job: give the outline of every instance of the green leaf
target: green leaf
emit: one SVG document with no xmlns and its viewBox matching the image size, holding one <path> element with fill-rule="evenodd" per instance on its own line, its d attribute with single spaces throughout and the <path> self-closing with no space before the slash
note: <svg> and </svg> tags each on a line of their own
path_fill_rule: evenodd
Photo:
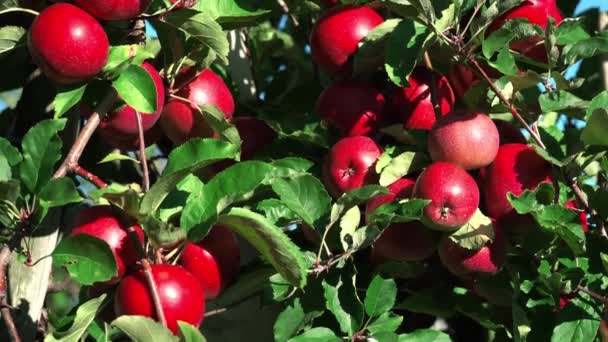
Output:
<svg viewBox="0 0 608 342">
<path fill-rule="evenodd" d="M 43 187 L 39 195 L 40 199 L 42 205 L 48 208 L 58 207 L 73 203 L 80 203 L 83 199 L 78 192 L 74 182 L 69 178 L 63 177 L 52 180 Z"/>
<path fill-rule="evenodd" d="M 0 154 L 0 182 L 6 182 L 12 179 L 12 173 L 11 168 L 8 161 L 4 155 Z"/>
<path fill-rule="evenodd" d="M 306 332 L 301 335 L 290 339 L 288 342 L 338 342 L 343 341 L 337 337 L 333 331 L 327 328 L 323 327 L 317 327 L 306 331 Z"/>
<path fill-rule="evenodd" d="M 357 228 L 359 227 L 361 220 L 361 213 L 359 207 L 354 206 L 346 211 L 340 220 L 340 238 L 342 245 L 344 251 L 357 250 L 365 241 L 365 236 L 357 234 Z"/>
<path fill-rule="evenodd" d="M 552 112 L 558 112 L 582 119 L 589 105 L 589 102 L 584 100 L 569 92 L 561 90 L 563 91 L 542 94 L 539 98 L 539 103 L 543 113 Z"/>
<path fill-rule="evenodd" d="M 509 20 L 499 29 L 493 32 L 490 36 L 483 40 L 482 47 L 483 54 L 488 60 L 498 51 L 509 45 L 510 42 L 515 41 L 520 41 L 535 36 L 544 36 L 544 32 L 539 26 L 531 24 L 528 20 L 519 18 L 517 19 Z"/>
<path fill-rule="evenodd" d="M 182 321 L 178 321 L 178 325 L 179 331 L 180 342 L 206 342 L 205 338 L 198 328 L 188 323 Z"/>
<path fill-rule="evenodd" d="M 188 233 L 188 236 L 191 241 L 197 241 L 204 238 L 220 213 L 229 206 L 236 202 L 246 199 L 246 196 L 255 190 L 267 177 L 272 170 L 272 166 L 266 163 L 258 161 L 247 161 L 238 163 L 219 173 L 214 177 L 198 191 L 191 193 L 188 198 L 181 215 L 180 224 L 181 228 Z"/>
<path fill-rule="evenodd" d="M 576 255 L 581 255 L 585 250 L 585 235 L 580 223 L 579 215 L 571 210 L 559 205 L 551 205 L 545 206 L 542 210 L 532 214 L 541 227 L 547 229 L 560 237 Z"/>
<path fill-rule="evenodd" d="M 240 208 L 233 208 L 226 214 L 220 216 L 217 222 L 228 227 L 234 231 L 256 248 L 265 259 L 270 262 L 280 275 L 291 284 L 297 287 L 304 287 L 307 281 L 307 265 L 306 258 L 297 245 L 295 245 L 281 229 L 275 226 L 264 217 L 248 210 Z"/>
<path fill-rule="evenodd" d="M 80 85 L 65 87 L 61 87 L 58 92 L 54 99 L 53 103 L 55 110 L 54 118 L 57 119 L 61 117 L 68 111 L 81 101 L 86 89 L 86 84 L 84 85 Z"/>
<path fill-rule="evenodd" d="M 461 247 L 471 250 L 478 250 L 485 246 L 486 244 L 494 239 L 494 231 L 492 221 L 487 217 L 478 209 L 467 223 L 451 234 L 449 238 Z"/>
<path fill-rule="evenodd" d="M 535 190 L 525 190 L 520 196 L 516 196 L 508 192 L 507 197 L 510 203 L 519 214 L 527 214 L 538 211 L 543 209 L 545 205 L 552 203 L 554 196 L 554 190 L 551 184 L 545 183 L 540 183 Z"/>
<path fill-rule="evenodd" d="M 68 236 L 63 239 L 55 249 L 52 254 L 53 258 L 53 263 L 58 266 L 62 266 L 66 268 L 71 277 L 82 285 L 91 285 L 94 283 L 108 280 L 117 275 L 117 265 L 114 255 L 106 242 L 86 234 L 79 234 L 75 236 Z"/>
<path fill-rule="evenodd" d="M 586 125 L 581 134 L 581 141 L 587 145 L 608 146 L 608 135 L 604 132 L 607 132 L 608 126 L 608 111 L 604 108 L 599 108 L 594 110 L 588 120 Z"/>
<path fill-rule="evenodd" d="M 71 327 L 66 331 L 55 331 L 47 336 L 44 341 L 47 342 L 76 342 L 81 340 L 86 332 L 89 326 L 95 318 L 101 306 L 107 295 L 103 293 L 100 297 L 92 299 L 80 305 L 77 310 Z"/>
<path fill-rule="evenodd" d="M 180 340 L 175 336 L 166 328 L 159 323 L 150 318 L 142 316 L 133 316 L 123 315 L 114 320 L 111 325 L 117 328 L 126 334 L 133 342 L 176 342 Z"/>
<path fill-rule="evenodd" d="M 608 91 L 604 91 L 593 97 L 593 98 L 590 102 L 586 112 L 586 116 L 585 117 L 587 122 L 592 115 L 592 113 L 597 109 L 604 109 L 608 108 Z"/>
<path fill-rule="evenodd" d="M 103 158 L 103 159 L 96 163 L 98 164 L 111 163 L 109 162 L 128 160 L 138 164 L 141 162 L 139 160 L 129 157 L 129 156 L 118 153 L 110 153 Z"/>
<path fill-rule="evenodd" d="M 413 70 L 418 60 L 424 52 L 424 48 L 432 34 L 426 26 L 409 19 L 406 19 L 398 23 L 391 35 L 387 47 L 385 68 L 392 82 L 399 86 L 409 86 L 408 78 Z"/>
<path fill-rule="evenodd" d="M 399 179 L 413 172 L 421 170 L 428 162 L 428 158 L 423 153 L 411 152 L 405 152 L 392 159 L 388 165 L 382 170 L 379 183 L 383 186 L 388 186 L 390 185 Z"/>
<path fill-rule="evenodd" d="M 144 215 L 151 213 L 157 210 L 160 205 L 170 192 L 174 190 L 176 185 L 187 175 L 223 159 L 230 159 L 236 156 L 238 149 L 235 145 L 213 139 L 193 139 L 174 149 L 169 156 L 166 168 L 160 178 L 145 195 L 141 203 L 140 212 Z"/>
<path fill-rule="evenodd" d="M 317 311 L 305 312 L 305 311 L 300 301 L 300 298 L 296 298 L 293 302 L 282 311 L 277 318 L 274 325 L 274 336 L 276 342 L 285 342 L 298 333 L 303 330 L 310 327 L 311 324 L 314 319 L 322 315 L 323 311 Z"/>
<path fill-rule="evenodd" d="M 559 25 L 555 30 L 555 34 L 558 45 L 565 45 L 574 44 L 581 41 L 591 38 L 591 37 L 584 27 L 584 20 L 581 18 L 565 18 Z"/>
<path fill-rule="evenodd" d="M 3 155 L 6 159 L 11 167 L 14 167 L 22 161 L 22 157 L 18 149 L 13 146 L 6 138 L 0 137 L 0 155 Z"/>
<path fill-rule="evenodd" d="M 149 73 L 139 65 L 131 65 L 119 74 L 117 79 L 113 80 L 113 85 L 120 96 L 126 103 L 142 114 L 153 113 L 157 110 L 157 92 L 156 87 Z"/>
<path fill-rule="evenodd" d="M 394 280 L 390 279 L 384 279 L 379 276 L 375 276 L 367 289 L 364 305 L 365 304 L 365 312 L 371 317 L 377 317 L 389 311 L 395 304 L 397 293 L 397 286 Z"/>
<path fill-rule="evenodd" d="M 603 32 L 586 40 L 579 41 L 570 46 L 566 46 L 563 52 L 565 63 L 570 64 L 574 64 L 577 60 L 581 59 L 585 59 L 604 53 L 608 52 L 608 31 Z"/>
<path fill-rule="evenodd" d="M 16 26 L 5 26 L 0 28 L 0 56 L 14 49 L 26 47 L 26 35 L 27 31 L 25 28 Z"/>
<path fill-rule="evenodd" d="M 226 119 L 225 115 L 218 108 L 209 105 L 200 106 L 201 110 L 201 113 L 206 121 L 216 133 L 218 133 L 220 137 L 233 144 L 240 147 L 241 139 L 239 133 L 235 126 L 229 123 Z"/>
<path fill-rule="evenodd" d="M 280 198 L 282 202 L 300 217 L 309 225 L 320 231 L 325 223 L 330 209 L 331 199 L 322 183 L 316 178 L 310 175 L 306 175 L 297 178 L 289 179 L 277 179 L 272 182 L 272 189 Z"/>
<path fill-rule="evenodd" d="M 108 61 L 104 67 L 102 72 L 110 72 L 118 74 L 131 64 L 136 65 L 141 65 L 145 60 L 154 58 L 155 56 L 152 52 L 148 51 L 146 47 L 138 44 L 134 44 L 130 45 L 119 45 L 110 47 Z"/>
<path fill-rule="evenodd" d="M 449 335 L 443 332 L 435 330 L 427 329 L 420 329 L 408 334 L 400 335 L 398 342 L 426 342 L 430 341 L 437 342 L 450 342 L 452 341 Z"/>
<path fill-rule="evenodd" d="M 56 162 L 61 158 L 61 154 L 62 142 L 57 133 L 65 127 L 66 119 L 60 119 L 58 120 L 45 120 L 38 123 L 28 131 L 22 141 L 23 161 L 20 165 L 20 173 L 21 179 L 28 189 L 33 193 L 38 193 L 43 186 L 51 179 Z"/>
<path fill-rule="evenodd" d="M 557 323 L 553 331 L 551 338 L 551 342 L 576 341 L 593 341 L 597 333 L 601 318 L 594 306 L 587 301 L 579 298 L 575 298 L 563 309 L 558 312 L 557 317 Z"/>
<path fill-rule="evenodd" d="M 354 73 L 357 74 L 364 72 L 369 69 L 381 64 L 383 60 L 383 56 L 378 53 L 380 51 L 385 51 L 388 40 L 395 27 L 401 22 L 401 19 L 389 19 L 376 27 L 371 31 L 362 39 L 358 48 L 354 56 Z"/>
<path fill-rule="evenodd" d="M 335 276 L 330 279 L 324 279 L 322 282 L 327 309 L 333 314 L 340 326 L 341 331 L 351 336 L 360 329 L 363 317 L 363 308 L 356 294 L 356 290 L 353 281 L 355 279 L 349 279 L 348 274 L 344 274 L 339 276 Z"/>
<path fill-rule="evenodd" d="M 223 26 L 229 28 L 234 28 L 248 26 L 256 24 L 260 19 L 271 13 L 271 8 L 259 8 L 259 5 L 251 4 L 234 0 L 207 0 L 205 1 L 200 1 L 197 5 L 197 9 L 202 12 L 207 13 Z"/>
<path fill-rule="evenodd" d="M 602 264 L 604 268 L 604 273 L 608 274 L 608 254 L 602 253 L 600 251 L 600 257 Z"/>
<path fill-rule="evenodd" d="M 422 217 L 423 210 L 430 202 L 429 200 L 415 199 L 409 199 L 396 202 L 391 202 L 383 205 L 377 208 L 372 215 L 368 218 L 368 222 L 377 224 L 383 227 L 387 226 L 391 223 L 406 222 L 418 220 Z"/>
<path fill-rule="evenodd" d="M 283 225 L 295 220 L 298 216 L 282 202 L 278 199 L 270 198 L 257 203 L 256 210 L 259 212 L 263 212 L 265 217 L 276 225 Z"/>
<path fill-rule="evenodd" d="M 203 13 L 185 8 L 178 11 L 172 11 L 161 20 L 165 23 L 183 32 L 195 43 L 197 48 L 207 49 L 215 54 L 223 64 L 228 64 L 227 58 L 229 50 L 229 44 L 226 35 L 222 30 L 221 26 L 207 13 Z"/>
<path fill-rule="evenodd" d="M 403 321 L 403 316 L 398 316 L 392 315 L 389 311 L 381 315 L 374 320 L 369 324 L 367 328 L 372 335 L 384 332 L 395 332 L 400 326 Z"/>
</svg>

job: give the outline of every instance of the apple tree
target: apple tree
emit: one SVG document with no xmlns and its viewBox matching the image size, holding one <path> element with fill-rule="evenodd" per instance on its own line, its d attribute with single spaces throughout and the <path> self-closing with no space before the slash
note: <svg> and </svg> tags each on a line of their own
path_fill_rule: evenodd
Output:
<svg viewBox="0 0 608 342">
<path fill-rule="evenodd" d="M 76 0 L 72 1 L 0 0 L 0 340 L 13 341 L 347 341 L 607 341 L 608 269 L 608 81 L 608 15 L 596 9 L 574 15 L 577 1 L 535 0 Z"/>
</svg>

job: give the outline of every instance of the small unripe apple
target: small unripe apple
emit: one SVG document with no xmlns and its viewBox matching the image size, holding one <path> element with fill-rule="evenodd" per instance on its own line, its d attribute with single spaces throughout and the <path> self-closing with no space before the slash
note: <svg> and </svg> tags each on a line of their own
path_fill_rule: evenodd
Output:
<svg viewBox="0 0 608 342">
<path fill-rule="evenodd" d="M 499 133 L 495 124 L 486 114 L 478 112 L 455 112 L 450 115 L 443 117 L 438 121 L 430 132 L 428 139 L 428 149 L 433 161 L 445 161 L 456 165 L 466 170 L 472 170 L 487 166 L 493 161 L 497 153 L 499 146 Z"/>
<path fill-rule="evenodd" d="M 233 123 L 236 127 L 241 138 L 241 160 L 250 160 L 255 154 L 274 141 L 277 135 L 264 121 L 250 116 L 239 116 L 234 119 Z"/>
<path fill-rule="evenodd" d="M 444 162 L 435 162 L 426 168 L 419 176 L 416 182 L 414 189 L 413 198 L 426 199 L 431 201 L 423 211 L 423 221 L 430 227 L 443 231 L 451 231 L 467 223 L 476 211 L 479 205 L 480 193 L 476 182 L 473 177 L 461 168 L 453 164 Z"/>
<path fill-rule="evenodd" d="M 215 225 L 207 236 L 201 241 L 195 244 L 187 242 L 179 262 L 183 267 L 194 275 L 200 282 L 207 299 L 215 299 L 226 286 L 233 282 L 238 274 L 240 266 L 240 251 L 237 239 L 234 234 L 229 228 L 219 225 Z"/>
<path fill-rule="evenodd" d="M 520 129 L 511 123 L 505 120 L 493 119 L 494 123 L 498 130 L 500 141 L 500 145 L 511 144 L 511 143 L 526 144 L 527 142 L 525 137 L 522 133 Z"/>
<path fill-rule="evenodd" d="M 102 0 L 104 1 L 96 0 L 74 0 L 75 4 L 92 14 L 95 17 L 102 20 L 123 20 L 132 19 L 139 16 L 145 12 L 152 0 Z"/>
<path fill-rule="evenodd" d="M 151 272 L 157 288 L 161 306 L 167 322 L 167 326 L 174 334 L 178 335 L 178 321 L 182 321 L 198 327 L 204 318 L 205 306 L 205 296 L 201 285 L 194 275 L 178 265 L 152 265 Z M 124 278 L 116 290 L 114 300 L 114 308 L 117 316 L 126 315 L 138 315 L 158 319 L 143 270 L 139 271 Z"/>
<path fill-rule="evenodd" d="M 509 192 L 519 196 L 525 190 L 534 190 L 541 182 L 551 182 L 551 165 L 543 159 L 529 146 L 522 144 L 507 144 L 500 147 L 493 163 L 487 167 L 484 173 L 484 198 L 486 211 L 489 216 L 498 219 L 508 214 L 512 213 L 513 209 L 507 198 Z"/>
<path fill-rule="evenodd" d="M 374 181 L 376 176 L 373 166 L 382 153 L 381 149 L 371 138 L 364 136 L 357 136 L 344 138 L 336 143 L 330 150 L 323 165 L 323 179 L 325 184 L 329 191 L 333 196 L 338 197 L 344 193 L 361 187 Z"/>
<path fill-rule="evenodd" d="M 128 227 L 116 208 L 109 206 L 95 206 L 84 209 L 78 213 L 74 220 L 73 228 L 70 235 L 74 236 L 84 234 L 100 239 L 107 243 L 115 257 L 117 268 L 117 275 L 103 284 L 110 284 L 118 282 L 125 273 L 127 268 L 135 264 L 138 258 L 137 254 L 137 250 L 127 231 Z M 139 226 L 135 226 L 136 232 L 143 244 L 144 239 L 143 232 Z"/>
<path fill-rule="evenodd" d="M 45 75 L 57 83 L 68 84 L 83 82 L 97 75 L 103 68 L 107 61 L 109 53 L 109 40 L 102 26 L 89 14 L 77 7 L 66 3 L 59 3 L 48 6 L 36 17 L 30 29 L 27 42 L 30 53 L 34 61 L 40 68 Z"/>
<path fill-rule="evenodd" d="M 359 43 L 371 31 L 377 26 L 384 22 L 383 18 L 376 12 L 367 6 L 345 5 L 334 7 L 322 14 L 313 27 L 310 38 L 311 52 L 313 61 L 326 72 L 332 75 L 347 75 L 351 73 L 352 66 L 350 62 L 351 58 L 355 53 L 358 48 Z"/>
<path fill-rule="evenodd" d="M 519 18 L 527 19 L 531 24 L 535 24 L 539 26 L 544 30 L 549 22 L 549 17 L 554 17 L 556 26 L 561 23 L 563 19 L 555 0 L 525 0 L 522 4 L 508 11 L 494 21 L 488 28 L 486 36 L 502 27 L 506 21 Z M 517 42 L 512 42 L 511 49 L 519 52 L 532 59 L 546 63 L 547 57 L 545 45 L 541 43 L 545 37 L 532 37 L 525 40 Z"/>
<path fill-rule="evenodd" d="M 493 220 L 494 235 L 494 239 L 478 250 L 470 250 L 460 246 L 449 238 L 449 236 L 445 236 L 440 243 L 438 249 L 438 254 L 443 265 L 452 273 L 457 276 L 480 275 L 478 274 L 492 275 L 496 274 L 500 269 L 504 263 L 506 252 L 506 242 L 501 227 Z"/>
<path fill-rule="evenodd" d="M 419 67 L 415 69 L 408 79 L 410 86 L 408 87 L 398 88 L 393 91 L 391 102 L 393 112 L 399 116 L 403 123 L 405 129 L 430 130 L 434 125 L 436 121 L 436 116 L 431 94 L 431 86 L 433 79 L 432 72 L 427 69 Z M 436 99 L 439 104 L 439 110 L 442 115 L 448 114 L 452 109 L 455 102 L 455 97 L 447 77 L 436 75 Z"/>
<path fill-rule="evenodd" d="M 377 129 L 378 124 L 382 122 L 384 114 L 385 99 L 380 91 L 368 85 L 352 81 L 344 81 L 334 83 L 324 90 L 318 99 L 316 106 L 317 113 L 330 125 L 337 128 L 342 136 L 347 136 L 368 135 Z"/>
<path fill-rule="evenodd" d="M 98 128 L 100 130 L 112 130 L 120 134 L 133 135 L 138 133 L 138 128 L 136 114 L 136 110 L 129 105 L 125 104 L 119 110 L 110 112 L 103 118 Z M 142 122 L 142 127 L 144 131 L 149 130 L 158 120 L 162 111 L 165 99 L 165 90 L 162 79 L 157 71 L 152 64 L 145 62 L 140 66 L 148 72 L 154 83 L 157 95 L 156 102 L 157 110 L 153 113 L 140 113 Z"/>
<path fill-rule="evenodd" d="M 194 69 L 187 69 L 179 73 L 176 84 L 187 82 L 186 84 L 180 87 L 176 95 L 188 100 L 189 102 L 178 99 L 171 99 L 164 107 L 160 120 L 161 126 L 168 138 L 176 144 L 180 144 L 194 137 L 212 137 L 214 133 L 212 129 L 195 106 L 200 105 L 213 105 L 223 112 L 227 120 L 230 121 L 235 109 L 235 105 L 233 97 L 229 89 L 220 76 L 219 76 L 209 69 L 206 69 L 192 80 L 188 82 L 193 76 Z"/>
</svg>

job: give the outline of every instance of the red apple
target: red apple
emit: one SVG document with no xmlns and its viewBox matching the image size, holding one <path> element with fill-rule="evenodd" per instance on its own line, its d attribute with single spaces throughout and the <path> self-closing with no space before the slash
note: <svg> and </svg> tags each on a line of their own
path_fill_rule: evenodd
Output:
<svg viewBox="0 0 608 342">
<path fill-rule="evenodd" d="M 506 252 L 506 243 L 501 229 L 497 223 L 493 220 L 493 226 L 495 235 L 493 241 L 487 244 L 479 250 L 471 250 L 461 247 L 450 239 L 449 236 L 445 236 L 440 243 L 438 249 L 438 254 L 443 265 L 452 273 L 457 276 L 480 275 L 478 274 L 492 275 L 496 274 L 500 269 L 504 263 Z"/>
<path fill-rule="evenodd" d="M 465 97 L 466 93 L 477 84 L 479 83 L 479 78 L 472 72 L 470 68 L 464 65 L 460 64 L 455 64 L 450 67 L 448 73 L 448 77 L 455 94 L 461 99 Z"/>
<path fill-rule="evenodd" d="M 198 105 L 213 105 L 222 111 L 229 121 L 232 117 L 235 107 L 234 99 L 229 89 L 222 79 L 210 69 L 206 69 L 191 81 L 180 87 L 176 95 L 183 98 L 187 99 L 189 102 L 183 100 L 175 99 L 170 100 L 165 106 L 160 119 L 161 126 L 168 137 L 176 144 L 180 144 L 194 137 L 212 137 L 214 133 L 212 129 L 195 106 Z M 176 84 L 180 84 L 186 82 L 192 78 L 194 69 L 187 69 L 180 73 Z"/>
<path fill-rule="evenodd" d="M 456 165 L 444 162 L 435 162 L 426 168 L 418 177 L 414 190 L 413 198 L 426 199 L 432 201 L 425 208 L 423 212 L 423 219 L 430 227 L 444 231 L 450 231 L 456 229 L 469 221 L 478 208 L 480 195 L 478 187 L 475 180 L 467 172 Z"/>
<path fill-rule="evenodd" d="M 525 137 L 519 128 L 507 121 L 497 119 L 493 119 L 494 123 L 498 130 L 500 141 L 500 146 L 511 143 L 526 144 L 527 142 Z"/>
<path fill-rule="evenodd" d="M 401 178 L 396 181 L 386 188 L 391 192 L 390 194 L 378 195 L 372 198 L 367 202 L 365 211 L 366 219 L 379 207 L 384 204 L 389 203 L 395 200 L 395 199 L 399 200 L 409 198 L 411 197 L 415 183 L 415 181 L 407 178 Z"/>
<path fill-rule="evenodd" d="M 313 27 L 310 38 L 311 52 L 313 61 L 321 68 L 328 73 L 332 75 L 346 75 L 351 73 L 352 66 L 349 62 L 356 51 L 361 40 L 367 36 L 367 34 L 384 21 L 382 17 L 376 12 L 367 6 L 344 5 L 334 7 L 325 12 L 317 21 Z"/>
<path fill-rule="evenodd" d="M 127 231 L 128 227 L 117 208 L 109 206 L 93 206 L 85 209 L 79 212 L 75 218 L 74 225 L 71 235 L 74 236 L 81 234 L 86 234 L 105 241 L 113 252 L 117 266 L 117 275 L 106 283 L 109 284 L 118 282 L 125 273 L 128 267 L 135 264 L 138 258 L 137 254 L 137 250 L 129 236 Z M 142 243 L 144 239 L 143 232 L 139 226 L 136 226 L 136 230 Z"/>
<path fill-rule="evenodd" d="M 497 153 L 499 146 L 499 133 L 494 123 L 486 114 L 478 112 L 467 112 L 463 113 L 457 112 L 450 115 L 442 117 L 435 125 L 430 132 L 428 139 L 428 149 L 433 161 L 445 161 L 456 165 L 466 170 L 472 170 L 487 166 L 493 161 Z"/>
<path fill-rule="evenodd" d="M 525 190 L 533 190 L 542 182 L 551 182 L 551 165 L 539 156 L 532 148 L 522 144 L 507 144 L 500 147 L 493 163 L 484 171 L 484 198 L 487 214 L 491 217 L 498 219 L 508 214 L 512 213 L 513 209 L 507 198 L 509 192 L 519 195 Z"/>
<path fill-rule="evenodd" d="M 141 15 L 147 8 L 151 2 L 151 0 L 102 0 L 104 1 L 96 0 L 74 0 L 75 4 L 87 11 L 97 18 L 103 20 L 123 20 L 132 19 Z"/>
<path fill-rule="evenodd" d="M 276 137 L 276 133 L 263 121 L 254 117 L 248 116 L 241 116 L 235 118 L 233 122 L 237 129 L 241 138 L 241 160 L 249 160 L 258 152 L 266 146 L 271 144 Z"/>
<path fill-rule="evenodd" d="M 136 110 L 132 107 L 128 105 L 124 105 L 119 110 L 108 113 L 103 119 L 99 126 L 98 130 L 112 130 L 119 134 L 133 135 L 138 133 L 136 114 Z M 154 82 L 157 93 L 156 105 L 158 109 L 153 113 L 141 113 L 143 131 L 146 131 L 152 127 L 158 120 L 162 111 L 165 99 L 165 89 L 161 77 L 152 64 L 145 62 L 141 65 L 144 70 L 146 70 Z"/>
<path fill-rule="evenodd" d="M 525 0 L 522 4 L 508 11 L 498 18 L 488 27 L 487 36 L 502 27 L 506 21 L 519 18 L 527 19 L 531 24 L 535 24 L 545 29 L 549 21 L 549 17 L 555 18 L 555 26 L 564 21 L 555 0 Z M 519 52 L 532 59 L 546 63 L 547 59 L 546 49 L 544 44 L 542 44 L 544 37 L 534 37 L 521 41 L 511 43 L 511 49 Z"/>
<path fill-rule="evenodd" d="M 224 288 L 235 280 L 240 268 L 240 251 L 237 239 L 232 231 L 228 228 L 217 224 L 203 240 L 195 244 L 191 243 L 187 243 L 185 247 L 181 258 L 179 262 L 183 267 L 194 275 L 200 282 L 207 299 L 213 299 L 217 297 Z"/>
<path fill-rule="evenodd" d="M 373 264 L 379 264 L 390 261 L 398 261 L 407 262 L 424 260 L 434 254 L 437 246 L 437 232 L 431 230 L 418 221 L 412 221 L 404 223 L 394 223 L 385 229 L 374 243 L 372 249 L 370 257 Z"/>
<path fill-rule="evenodd" d="M 570 209 L 571 209 L 579 214 L 579 219 L 583 230 L 586 234 L 589 230 L 588 225 L 587 215 L 585 211 L 578 211 L 575 209 L 579 209 L 576 200 L 571 200 L 569 201 L 564 203 L 564 207 Z"/>
<path fill-rule="evenodd" d="M 40 68 L 45 75 L 57 83 L 68 84 L 86 81 L 99 73 L 106 64 L 109 53 L 109 43 L 108 38 L 102 26 L 89 14 L 77 7 L 66 3 L 59 3 L 48 6 L 36 17 L 29 31 L 27 44 L 33 60 Z"/>
<path fill-rule="evenodd" d="M 178 321 L 182 321 L 198 327 L 203 320 L 205 308 L 205 297 L 201 285 L 194 275 L 179 266 L 169 265 L 152 265 L 152 273 L 158 292 L 162 309 L 166 319 L 168 327 L 174 334 L 178 335 Z M 143 270 L 139 271 L 124 278 L 116 290 L 114 300 L 114 307 L 117 316 L 126 315 L 139 315 L 157 319 L 153 303 Z"/>
<path fill-rule="evenodd" d="M 333 196 L 338 197 L 344 193 L 371 183 L 375 179 L 376 174 L 373 166 L 382 153 L 381 149 L 371 138 L 363 136 L 356 136 L 344 138 L 336 143 L 330 150 L 323 166 L 323 179 L 327 188 Z"/>
<path fill-rule="evenodd" d="M 123 151 L 139 151 L 139 134 L 123 134 L 111 129 L 98 129 L 96 133 L 101 140 L 110 146 Z M 151 146 L 161 139 L 163 132 L 159 125 L 156 124 L 144 133 L 145 147 Z"/>
<path fill-rule="evenodd" d="M 408 80 L 410 85 L 409 87 L 398 88 L 394 90 L 391 101 L 393 112 L 400 116 L 405 129 L 430 130 L 434 125 L 436 120 L 434 106 L 432 100 L 431 93 L 432 73 L 428 70 L 420 67 L 415 69 Z M 448 80 L 445 76 L 436 76 L 437 91 L 436 98 L 439 103 L 440 111 L 442 115 L 446 115 L 451 111 L 455 101 L 455 97 Z"/>
<path fill-rule="evenodd" d="M 376 130 L 379 123 L 383 120 L 385 100 L 381 92 L 373 87 L 360 83 L 352 81 L 345 81 L 332 84 L 324 90 L 318 99 L 316 106 L 316 111 L 328 124 L 337 128 L 341 135 L 346 136 L 368 135 Z"/>
</svg>

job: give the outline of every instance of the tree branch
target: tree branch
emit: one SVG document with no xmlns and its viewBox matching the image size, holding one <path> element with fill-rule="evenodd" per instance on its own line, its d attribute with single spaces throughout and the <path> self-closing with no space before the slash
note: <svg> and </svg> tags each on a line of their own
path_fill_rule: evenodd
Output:
<svg viewBox="0 0 608 342">
<path fill-rule="evenodd" d="M 141 115 L 140 111 L 136 111 L 136 118 L 138 130 L 139 140 L 139 145 L 140 159 L 142 167 L 143 179 L 143 187 L 145 192 L 148 192 L 150 188 L 150 182 L 148 164 L 146 155 L 145 150 L 146 149 L 145 144 L 145 139 L 142 122 Z"/>
<path fill-rule="evenodd" d="M 102 180 L 102 179 L 78 165 L 77 165 L 73 168 L 72 172 L 77 175 L 87 180 L 92 183 L 100 189 L 105 188 L 109 185 Z"/>
<path fill-rule="evenodd" d="M 7 271 L 9 264 L 11 254 L 11 250 L 8 245 L 4 245 L 0 252 L 0 311 L 7 327 L 12 342 L 20 342 L 21 340 L 15 324 L 11 313 L 11 309 L 7 301 Z"/>
</svg>

